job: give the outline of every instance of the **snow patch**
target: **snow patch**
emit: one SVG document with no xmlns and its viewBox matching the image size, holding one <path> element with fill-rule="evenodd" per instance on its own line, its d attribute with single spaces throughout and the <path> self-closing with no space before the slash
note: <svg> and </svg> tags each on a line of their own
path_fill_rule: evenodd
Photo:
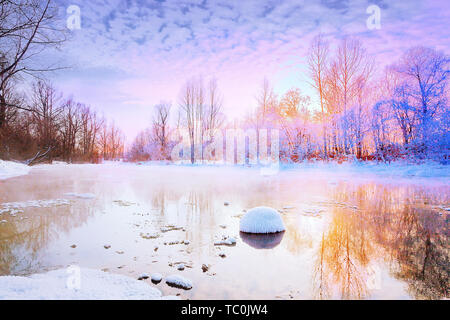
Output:
<svg viewBox="0 0 450 320">
<path fill-rule="evenodd" d="M 66 193 L 65 196 L 70 197 L 82 199 L 93 199 L 97 197 L 93 194 L 89 193 Z"/>
<path fill-rule="evenodd" d="M 42 274 L 36 274 L 29 277 L 7 276 L 0 277 L 0 300 L 81 300 L 122 300 L 135 299 L 142 300 L 146 299 L 151 300 L 158 300 L 172 297 L 162 297 L 162 293 L 157 289 L 152 287 L 144 282 L 136 280 L 126 276 L 104 272 L 99 270 L 87 269 L 82 268 L 80 271 L 81 280 L 79 289 L 72 289 L 67 286 L 70 275 L 66 269 L 61 269 Z"/>
<path fill-rule="evenodd" d="M 5 203 L 0 204 L 0 213 L 6 212 L 10 212 L 23 213 L 22 209 L 30 208 L 49 208 L 59 206 L 70 205 L 70 201 L 66 199 L 53 199 L 51 200 L 33 200 L 21 202 L 17 202 Z"/>
<path fill-rule="evenodd" d="M 0 160 L 0 180 L 5 180 L 14 177 L 25 175 L 27 175 L 31 169 L 30 167 L 24 164 L 15 162 L 7 161 Z"/>
<path fill-rule="evenodd" d="M 275 233 L 285 231 L 285 227 L 282 220 L 281 216 L 275 209 L 268 207 L 257 207 L 250 210 L 241 218 L 240 223 L 240 231 L 246 233 L 256 233 L 260 234 Z"/>
</svg>

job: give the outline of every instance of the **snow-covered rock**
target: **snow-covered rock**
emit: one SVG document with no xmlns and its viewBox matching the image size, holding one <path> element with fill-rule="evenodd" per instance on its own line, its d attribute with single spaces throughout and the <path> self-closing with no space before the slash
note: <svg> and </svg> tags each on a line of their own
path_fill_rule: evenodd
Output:
<svg viewBox="0 0 450 320">
<path fill-rule="evenodd" d="M 146 273 L 142 273 L 138 276 L 138 280 L 145 280 L 149 278 L 150 276 Z"/>
<path fill-rule="evenodd" d="M 159 273 L 153 273 L 151 276 L 151 281 L 156 284 L 162 281 L 163 276 Z"/>
<path fill-rule="evenodd" d="M 177 267 L 177 270 L 182 271 L 185 269 L 185 265 L 181 263 L 182 264 L 179 264 L 175 267 Z"/>
<path fill-rule="evenodd" d="M 214 242 L 214 245 L 217 246 L 221 246 L 223 245 L 228 246 L 232 246 L 236 245 L 237 240 L 233 237 L 227 237 L 227 238 L 220 240 Z"/>
<path fill-rule="evenodd" d="M 80 279 L 79 286 L 70 287 L 70 280 L 73 274 L 69 273 L 67 269 L 61 269 L 42 274 L 36 274 L 29 277 L 5 276 L 0 277 L 0 300 L 81 300 L 108 300 L 147 299 L 151 300 L 164 299 L 161 292 L 157 289 L 144 282 L 136 280 L 126 276 L 104 272 L 99 270 L 87 269 L 82 268 L 80 271 Z"/>
<path fill-rule="evenodd" d="M 190 280 L 178 275 L 171 275 L 166 278 L 166 283 L 170 286 L 183 289 L 188 290 L 192 289 L 192 283 Z"/>
<path fill-rule="evenodd" d="M 30 167 L 24 164 L 15 162 L 7 161 L 0 160 L 0 180 L 3 180 L 11 178 L 28 174 L 31 169 Z"/>
<path fill-rule="evenodd" d="M 247 233 L 256 233 L 260 234 L 275 233 L 285 231 L 285 227 L 282 220 L 281 216 L 275 209 L 268 207 L 257 207 L 250 210 L 241 218 L 240 223 L 240 231 Z"/>
</svg>

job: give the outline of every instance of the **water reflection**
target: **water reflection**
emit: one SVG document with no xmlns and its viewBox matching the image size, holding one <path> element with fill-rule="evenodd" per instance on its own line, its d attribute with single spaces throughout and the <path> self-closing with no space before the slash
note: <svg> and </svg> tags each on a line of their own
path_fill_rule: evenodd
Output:
<svg viewBox="0 0 450 320">
<path fill-rule="evenodd" d="M 335 193 L 335 199 L 342 201 L 353 201 L 358 205 L 351 208 L 340 206 L 333 208 L 333 217 L 328 230 L 324 232 L 318 249 L 314 275 L 315 297 L 321 299 L 331 298 L 354 299 L 366 298 L 374 290 L 379 290 L 383 284 L 379 274 L 374 284 L 371 270 L 378 272 L 385 266 L 393 277 L 408 284 L 408 294 L 417 299 L 440 299 L 448 296 L 450 274 L 449 263 L 448 232 L 448 222 L 447 215 L 434 209 L 431 203 L 442 203 L 447 195 L 441 198 L 435 194 L 425 199 L 420 191 L 412 190 L 406 194 L 404 189 L 393 190 L 384 186 L 366 185 L 352 190 L 344 189 Z M 421 199 L 415 202 L 410 199 Z"/>
<path fill-rule="evenodd" d="M 256 249 L 272 249 L 279 245 L 283 238 L 285 232 L 281 232 L 268 234 L 252 234 L 248 233 L 240 232 L 240 236 L 243 241 L 250 246 Z"/>
<path fill-rule="evenodd" d="M 0 275 L 27 274 L 66 265 L 74 261 L 83 266 L 108 269 L 132 275 L 152 269 L 164 274 L 176 272 L 169 264 L 180 260 L 193 267 L 182 271 L 197 284 L 191 291 L 183 293 L 185 298 L 210 298 L 227 299 L 252 298 L 271 299 L 293 289 L 302 289 L 297 298 L 335 299 L 394 298 L 441 299 L 449 296 L 448 213 L 438 207 L 449 203 L 449 188 L 386 183 L 341 181 L 332 185 L 315 177 L 306 180 L 301 173 L 282 173 L 277 177 L 265 178 L 251 172 L 231 171 L 221 175 L 216 169 L 209 172 L 163 168 L 147 172 L 142 168 L 114 168 L 114 174 L 103 173 L 104 168 L 89 167 L 82 170 L 69 168 L 11 180 L 1 185 L 0 202 L 58 198 L 66 192 L 95 193 L 98 199 L 92 201 L 74 201 L 71 205 L 52 208 L 28 208 L 24 214 L 28 219 L 7 217 L 8 223 L 0 225 Z M 261 205 L 282 209 L 285 205 L 295 208 L 281 212 L 287 231 L 278 234 L 260 235 L 240 233 L 240 241 L 235 247 L 216 248 L 213 242 L 223 236 L 236 236 L 239 229 L 239 218 L 243 210 Z M 164 245 L 164 242 L 189 240 L 190 245 Z M 200 267 L 203 263 L 212 265 L 210 275 L 203 273 Z M 170 224 L 184 229 L 167 232 L 160 231 Z M 140 238 L 141 233 L 158 234 L 153 240 Z M 176 294 L 175 289 L 160 286 L 165 294 Z M 218 257 L 218 249 L 226 251 L 226 260 Z M 118 205 L 115 200 L 130 202 L 129 206 Z M 104 243 L 112 244 L 113 250 L 104 250 Z M 69 248 L 72 243 L 78 244 L 76 249 Z M 116 255 L 115 250 L 125 252 Z"/>
</svg>

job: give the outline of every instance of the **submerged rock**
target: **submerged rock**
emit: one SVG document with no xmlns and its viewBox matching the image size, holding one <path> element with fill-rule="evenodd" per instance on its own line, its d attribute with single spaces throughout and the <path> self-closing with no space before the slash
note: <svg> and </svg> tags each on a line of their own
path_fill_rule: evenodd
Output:
<svg viewBox="0 0 450 320">
<path fill-rule="evenodd" d="M 140 233 L 140 237 L 144 239 L 156 239 L 160 237 L 160 235 L 156 233 Z"/>
<path fill-rule="evenodd" d="M 184 231 L 186 230 L 182 227 L 180 227 L 172 225 L 169 225 L 165 226 L 160 229 L 162 231 L 160 232 L 166 233 L 172 231 Z"/>
<path fill-rule="evenodd" d="M 250 210 L 241 218 L 240 223 L 240 231 L 247 233 L 263 234 L 276 233 L 285 231 L 285 227 L 280 214 L 275 209 L 268 207 L 257 207 Z"/>
</svg>

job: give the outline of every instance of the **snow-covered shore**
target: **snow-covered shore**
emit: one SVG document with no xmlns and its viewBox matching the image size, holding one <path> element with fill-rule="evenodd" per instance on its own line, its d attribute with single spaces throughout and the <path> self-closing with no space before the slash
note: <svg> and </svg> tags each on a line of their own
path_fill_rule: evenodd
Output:
<svg viewBox="0 0 450 320">
<path fill-rule="evenodd" d="M 331 161 L 327 162 L 321 161 L 304 161 L 306 162 L 288 164 L 284 163 L 279 163 L 279 170 L 274 173 L 293 171 L 316 175 L 318 173 L 339 178 L 340 177 L 352 177 L 356 178 L 360 177 L 373 178 L 405 178 L 409 179 L 413 178 L 450 179 L 450 165 L 446 165 L 431 161 L 420 163 L 412 163 L 405 161 L 399 161 L 388 163 L 369 161 L 365 162 L 355 161 L 340 163 Z M 257 166 L 218 164 L 209 163 L 205 164 L 195 163 L 197 164 L 176 164 L 158 161 L 149 161 L 136 163 L 126 162 L 108 162 L 107 165 L 126 165 L 144 167 L 175 167 L 215 169 L 224 168 L 233 168 L 245 170 L 259 170 L 262 168 Z"/>
<path fill-rule="evenodd" d="M 3 180 L 11 178 L 28 174 L 31 169 L 30 167 L 24 164 L 15 162 L 7 161 L 0 160 L 0 180 Z"/>
<path fill-rule="evenodd" d="M 177 299 L 177 297 L 168 296 L 163 297 L 161 291 L 151 286 L 145 282 L 121 275 L 109 273 L 97 270 L 81 268 L 79 271 L 80 281 L 71 281 L 76 274 L 67 269 L 61 269 L 41 274 L 36 274 L 28 277 L 8 276 L 4 276 L 0 277 L 0 300 L 117 300 L 146 300 Z"/>
<path fill-rule="evenodd" d="M 386 163 L 368 162 L 348 162 L 340 164 L 335 162 L 308 162 L 297 164 L 288 164 L 280 166 L 281 170 L 299 170 L 315 172 L 319 171 L 321 172 L 341 175 L 351 175 L 356 177 L 359 175 L 375 175 L 380 177 L 425 178 L 450 178 L 450 165 L 445 165 L 434 162 L 428 162 L 417 164 L 399 161 L 399 162 Z"/>
<path fill-rule="evenodd" d="M 342 163 L 317 161 L 313 162 L 307 162 L 291 164 L 280 163 L 279 170 L 275 170 L 273 174 L 292 171 L 321 176 L 326 176 L 332 178 L 373 178 L 390 179 L 394 178 L 409 179 L 442 180 L 440 181 L 450 180 L 450 165 L 446 165 L 431 161 L 418 164 L 399 161 L 390 163 L 362 162 L 355 161 Z M 152 161 L 135 163 L 129 162 L 124 162 L 106 161 L 102 164 L 69 164 L 61 162 L 55 162 L 52 164 L 42 164 L 34 166 L 35 169 L 43 169 L 47 170 L 52 168 L 89 167 L 94 168 L 98 166 L 116 167 L 117 166 L 128 166 L 139 167 L 145 170 L 147 168 L 171 168 L 200 170 L 198 169 L 213 170 L 228 169 L 232 168 L 240 170 L 256 170 L 261 171 L 261 167 L 255 166 L 214 164 L 210 163 L 206 164 L 176 164 L 165 161 Z M 0 180 L 28 174 L 32 168 L 20 163 L 0 160 Z"/>
</svg>

